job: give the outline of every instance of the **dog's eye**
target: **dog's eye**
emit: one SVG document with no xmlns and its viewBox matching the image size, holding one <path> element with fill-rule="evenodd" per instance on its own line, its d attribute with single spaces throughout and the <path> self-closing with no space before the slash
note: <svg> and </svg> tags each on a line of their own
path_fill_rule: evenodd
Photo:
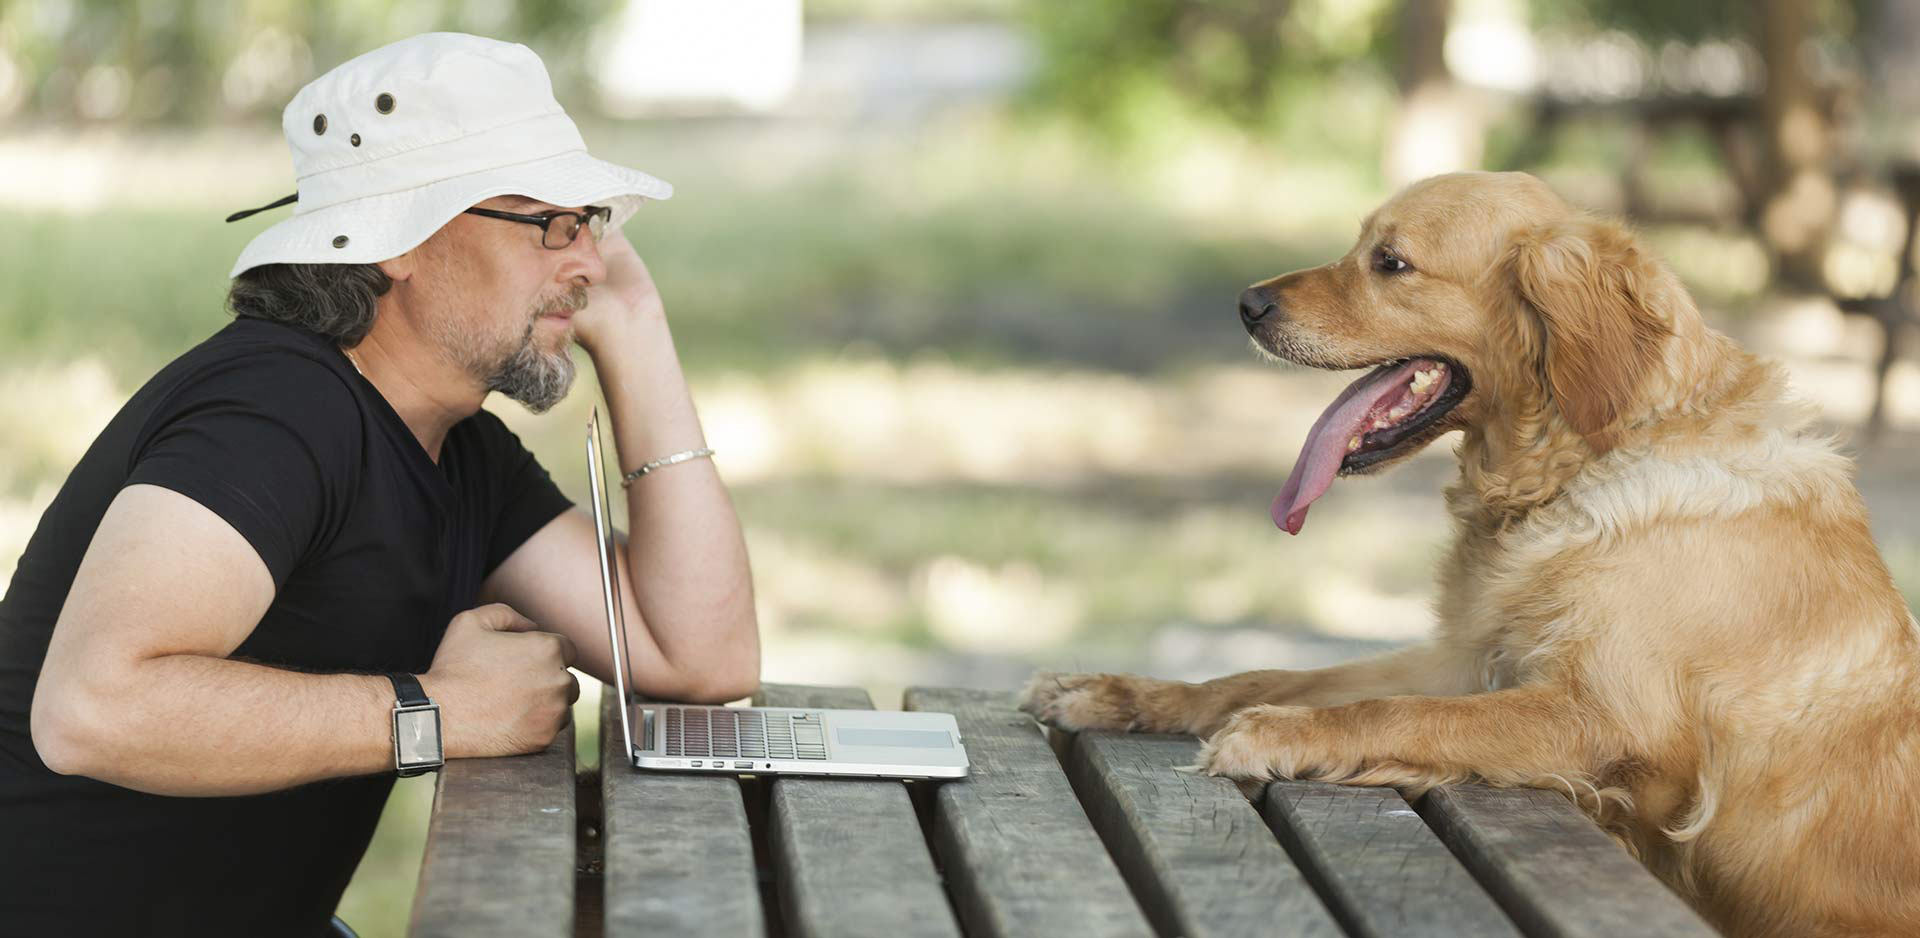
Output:
<svg viewBox="0 0 1920 938">
<path fill-rule="evenodd" d="M 1398 273 L 1410 269 L 1410 265 L 1387 248 L 1381 248 L 1376 251 L 1374 258 L 1374 269 L 1384 273 Z"/>
</svg>

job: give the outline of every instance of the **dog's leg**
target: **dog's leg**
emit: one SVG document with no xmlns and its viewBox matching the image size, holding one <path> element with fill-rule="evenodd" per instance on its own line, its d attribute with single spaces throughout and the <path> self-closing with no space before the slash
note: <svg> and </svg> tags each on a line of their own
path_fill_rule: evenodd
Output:
<svg viewBox="0 0 1920 938">
<path fill-rule="evenodd" d="M 1331 705 L 1386 696 L 1412 694 L 1439 696 L 1470 693 L 1481 688 L 1472 656 L 1438 642 L 1428 642 L 1374 657 L 1329 668 L 1305 671 L 1270 670 L 1247 672 L 1196 684 L 1129 675 L 1038 672 L 1020 696 L 1020 708 L 1044 722 L 1071 732 L 1089 729 L 1212 735 L 1236 711 L 1258 704 Z"/>
<path fill-rule="evenodd" d="M 1625 743 L 1610 722 L 1559 685 L 1532 685 L 1479 694 L 1454 697 L 1391 697 L 1320 708 L 1262 705 L 1239 711 L 1202 748 L 1197 768 L 1207 773 L 1243 780 L 1310 779 L 1353 784 L 1394 786 L 1417 791 L 1469 778 L 1510 786 L 1557 784 L 1555 778 L 1571 787 L 1590 778 Z"/>
</svg>

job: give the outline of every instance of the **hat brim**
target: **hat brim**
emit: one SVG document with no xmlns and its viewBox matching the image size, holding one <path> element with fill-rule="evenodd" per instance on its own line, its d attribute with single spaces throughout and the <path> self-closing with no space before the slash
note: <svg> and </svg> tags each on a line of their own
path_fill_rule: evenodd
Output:
<svg viewBox="0 0 1920 938">
<path fill-rule="evenodd" d="M 556 205 L 606 205 L 612 209 L 610 225 L 617 229 L 648 199 L 670 199 L 673 186 L 651 175 L 592 157 L 581 149 L 517 164 L 448 178 L 420 187 L 355 199 L 291 217 L 261 232 L 244 248 L 230 273 L 230 279 L 255 266 L 274 263 L 372 263 L 396 257 L 418 246 L 451 219 L 482 200 L 501 195 L 522 195 Z"/>
</svg>

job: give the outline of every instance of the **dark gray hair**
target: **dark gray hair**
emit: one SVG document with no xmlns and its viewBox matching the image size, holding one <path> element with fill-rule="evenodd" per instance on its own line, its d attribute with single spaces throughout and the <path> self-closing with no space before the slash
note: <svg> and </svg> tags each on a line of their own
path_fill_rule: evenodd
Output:
<svg viewBox="0 0 1920 938">
<path fill-rule="evenodd" d="M 391 279 L 375 264 L 280 263 L 255 266 L 232 279 L 226 306 L 235 316 L 259 318 L 291 325 L 330 337 L 347 348 L 358 344 L 372 328 L 375 316 L 375 300 L 391 287 Z"/>
</svg>

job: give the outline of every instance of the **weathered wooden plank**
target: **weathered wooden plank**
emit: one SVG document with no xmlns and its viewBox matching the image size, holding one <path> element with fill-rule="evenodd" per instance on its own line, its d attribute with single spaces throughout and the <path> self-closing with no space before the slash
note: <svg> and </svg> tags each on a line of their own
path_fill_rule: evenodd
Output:
<svg viewBox="0 0 1920 938">
<path fill-rule="evenodd" d="M 1238 787 L 1227 779 L 1177 772 L 1174 768 L 1195 762 L 1201 743 L 1194 736 L 1083 732 L 1075 737 L 1066 765 L 1089 815 L 1159 933 L 1201 938 L 1212 936 L 1291 936 L 1339 938 L 1343 930 Z"/>
<path fill-rule="evenodd" d="M 793 938 L 840 938 L 844 936 L 960 938 L 960 933 L 904 782 L 890 780 L 791 778 L 771 779 L 769 841 L 787 934 Z M 871 710 L 869 695 L 861 689 L 767 684 L 756 694 L 755 703 L 768 706 Z"/>
<path fill-rule="evenodd" d="M 616 690 L 603 688 L 601 744 L 604 827 L 605 936 L 709 934 L 760 938 L 766 932 L 746 811 L 737 778 L 636 771 L 624 757 L 625 741 L 620 729 Z"/>
<path fill-rule="evenodd" d="M 1031 717 L 1015 709 L 1011 693 L 956 689 L 910 688 L 906 694 L 907 709 L 955 714 L 971 764 L 970 778 L 941 783 L 934 793 L 934 837 L 957 912 L 969 935 L 975 938 L 1022 936 L 1151 936 L 1153 932 L 1092 827 L 1050 746 Z"/>
<path fill-rule="evenodd" d="M 570 721 L 545 752 L 517 757 L 449 760 L 439 774 L 426 846 L 408 932 L 417 938 L 436 936 L 571 936 L 574 923 L 575 798 L 574 791 L 574 729 Z"/>
<path fill-rule="evenodd" d="M 1660 882 L 1559 793 L 1538 789 L 1503 789 L 1472 785 L 1439 788 L 1420 799 L 1418 810 L 1528 935 L 1540 938 L 1596 938 L 1629 934 L 1646 938 L 1713 938 L 1718 934 Z"/>
<path fill-rule="evenodd" d="M 829 709 L 872 709 L 871 698 L 865 690 L 856 687 L 768 683 L 763 683 L 753 698 L 753 704 L 760 706 Z"/>
<path fill-rule="evenodd" d="M 1519 938 L 1521 932 L 1400 794 L 1392 788 L 1355 787 L 1314 782 L 1274 782 L 1265 789 L 1261 813 L 1350 934 L 1362 938 Z"/>
</svg>

